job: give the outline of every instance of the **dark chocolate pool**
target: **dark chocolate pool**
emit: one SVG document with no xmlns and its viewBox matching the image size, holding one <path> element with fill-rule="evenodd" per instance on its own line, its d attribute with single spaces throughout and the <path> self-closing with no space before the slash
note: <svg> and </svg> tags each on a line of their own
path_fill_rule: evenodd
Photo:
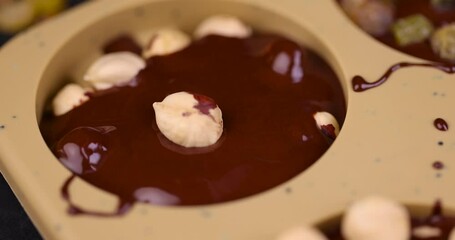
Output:
<svg viewBox="0 0 455 240">
<path fill-rule="evenodd" d="M 95 186 L 119 196 L 122 203 L 117 214 L 137 201 L 163 205 L 195 205 L 219 203 L 242 198 L 265 191 L 286 181 L 299 174 L 319 159 L 333 142 L 319 130 L 313 117 L 314 112 L 325 111 L 332 113 L 341 125 L 344 119 L 346 110 L 344 94 L 336 75 L 328 65 L 313 52 L 283 37 L 272 35 L 257 34 L 244 40 L 217 36 L 209 36 L 194 42 L 184 50 L 167 56 L 153 57 L 147 60 L 147 66 L 128 85 L 91 93 L 89 101 L 62 116 L 55 117 L 50 113 L 45 113 L 40 125 L 42 135 L 55 156 L 76 176 Z M 206 149 L 183 149 L 173 145 L 157 129 L 152 103 L 162 101 L 167 95 L 182 91 L 201 94 L 214 99 L 223 112 L 224 132 L 218 143 Z M 131 51 L 137 51 L 131 41 L 122 37 L 108 44 L 107 51 L 129 50 L 127 46 L 132 46 Z M 73 177 L 65 184 L 63 195 L 70 201 L 67 191 Z M 81 209 L 72 207 L 72 213 L 84 213 Z"/>
</svg>

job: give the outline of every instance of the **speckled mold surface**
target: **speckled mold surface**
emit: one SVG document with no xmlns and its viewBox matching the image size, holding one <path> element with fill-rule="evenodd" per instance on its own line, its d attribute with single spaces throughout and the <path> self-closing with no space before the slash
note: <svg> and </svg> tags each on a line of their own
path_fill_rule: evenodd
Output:
<svg viewBox="0 0 455 240">
<path fill-rule="evenodd" d="M 337 215 L 353 200 L 365 195 L 376 194 L 384 195 L 410 205 L 430 206 L 436 199 L 441 199 L 448 208 L 455 208 L 455 192 L 452 187 L 455 180 L 455 130 L 450 128 L 455 122 L 455 112 L 452 108 L 455 97 L 455 76 L 430 68 L 411 67 L 395 72 L 383 86 L 363 92 L 354 92 L 350 83 L 353 76 L 360 75 L 373 82 L 392 65 L 403 61 L 420 63 L 424 60 L 400 53 L 373 40 L 350 22 L 338 7 L 335 1 L 296 0 L 214 0 L 210 1 L 148 0 L 113 1 L 101 0 L 86 4 L 23 33 L 0 50 L 0 168 L 39 230 L 46 239 L 151 239 L 272 240 L 284 229 L 302 223 L 314 224 Z M 194 207 L 162 207 L 138 204 L 127 214 L 121 217 L 104 218 L 89 216 L 72 216 L 67 213 L 67 204 L 60 194 L 62 185 L 71 174 L 51 153 L 41 136 L 38 125 L 47 97 L 64 84 L 64 76 L 80 77 L 81 72 L 96 55 L 101 45 L 108 39 L 126 30 L 140 35 L 156 27 L 174 25 L 190 31 L 203 18 L 216 13 L 226 13 L 236 15 L 257 29 L 281 33 L 315 50 L 328 61 L 341 79 L 347 101 L 347 115 L 341 133 L 328 151 L 311 167 L 293 179 L 261 194 L 227 203 Z M 95 188 L 81 180 L 76 180 L 70 189 L 74 202 L 88 209 L 111 211 L 116 207 L 118 201 L 114 196 Z M 433 123 L 438 118 L 444 119 L 449 126 L 448 131 L 439 131 Z"/>
</svg>

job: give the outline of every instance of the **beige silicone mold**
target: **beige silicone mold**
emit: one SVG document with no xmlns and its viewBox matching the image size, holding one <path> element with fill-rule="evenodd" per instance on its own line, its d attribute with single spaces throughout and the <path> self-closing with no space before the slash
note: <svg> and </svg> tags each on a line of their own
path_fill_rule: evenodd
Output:
<svg viewBox="0 0 455 240">
<path fill-rule="evenodd" d="M 237 240 L 272 240 L 283 229 L 301 223 L 313 224 L 340 213 L 352 199 L 371 194 L 381 194 L 409 204 L 428 205 L 440 197 L 448 207 L 455 208 L 455 193 L 452 189 L 455 181 L 455 136 L 452 129 L 447 132 L 437 131 L 433 126 L 433 120 L 441 116 L 452 126 L 455 122 L 455 112 L 450 108 L 455 99 L 455 77 L 432 69 L 410 68 L 396 72 L 387 83 L 379 88 L 358 94 L 351 89 L 350 78 L 358 73 L 370 80 L 376 79 L 392 64 L 402 61 L 421 61 L 383 46 L 371 39 L 350 23 L 333 1 L 298 0 L 202 0 L 198 1 L 176 0 L 141 0 L 115 1 L 101 0 L 91 2 L 28 31 L 19 36 L 0 50 L 0 126 L 0 166 L 3 173 L 44 237 L 48 239 L 150 239 L 171 240 L 184 239 Z M 190 31 L 202 18 L 215 13 L 235 14 L 258 29 L 283 33 L 316 50 L 331 64 L 341 79 L 347 97 L 348 111 L 344 126 L 337 140 L 318 162 L 294 179 L 261 194 L 232 202 L 210 206 L 169 208 L 138 204 L 124 217 L 108 218 L 69 215 L 66 211 L 67 205 L 60 195 L 60 187 L 71 174 L 54 157 L 46 146 L 40 134 L 37 121 L 40 117 L 46 99 L 64 83 L 64 76 L 78 77 L 85 64 L 94 57 L 102 43 L 119 32 L 128 31 L 140 35 L 157 26 L 175 25 Z M 118 199 L 79 180 L 70 189 L 75 202 L 87 208 L 108 211 L 114 209 Z M 436 171 L 431 166 L 436 159 L 446 163 L 446 169 Z M 438 146 L 437 141 L 444 141 L 444 146 Z"/>
</svg>

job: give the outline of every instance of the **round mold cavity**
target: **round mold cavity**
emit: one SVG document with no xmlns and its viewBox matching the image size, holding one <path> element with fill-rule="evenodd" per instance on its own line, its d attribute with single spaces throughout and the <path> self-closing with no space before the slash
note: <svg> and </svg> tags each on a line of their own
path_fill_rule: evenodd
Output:
<svg viewBox="0 0 455 240">
<path fill-rule="evenodd" d="M 36 110 L 38 122 L 46 109 L 55 92 L 67 82 L 82 82 L 83 75 L 89 64 L 102 54 L 103 45 L 121 34 L 129 34 L 145 46 L 154 29 L 169 26 L 176 27 L 189 33 L 193 32 L 194 28 L 200 21 L 209 16 L 221 13 L 235 15 L 259 32 L 270 33 L 278 33 L 298 42 L 302 46 L 316 52 L 329 61 L 336 64 L 336 59 L 332 57 L 330 51 L 318 37 L 305 27 L 286 17 L 254 5 L 229 1 L 224 1 L 220 3 L 200 1 L 193 1 L 191 4 L 179 1 L 163 1 L 124 10 L 102 19 L 76 33 L 63 45 L 59 49 L 47 65 L 40 80 L 36 97 Z M 220 203 L 240 200 L 246 197 L 253 197 L 285 183 L 288 180 L 271 186 L 255 193 L 215 203 Z M 340 80 L 340 92 L 347 93 L 346 85 L 341 81 L 340 74 L 337 75 Z M 305 173 L 308 167 L 290 177 L 292 178 Z M 76 207 L 72 206 L 71 211 L 81 213 Z M 345 112 L 340 120 L 340 126 L 344 122 Z M 97 184 L 101 189 L 112 188 L 110 183 L 107 188 Z M 107 213 L 97 213 L 94 215 L 110 215 Z M 203 203 L 193 204 L 184 205 L 203 205 Z M 123 202 L 125 206 L 131 203 Z M 190 13 L 188 9 L 192 9 Z"/>
</svg>

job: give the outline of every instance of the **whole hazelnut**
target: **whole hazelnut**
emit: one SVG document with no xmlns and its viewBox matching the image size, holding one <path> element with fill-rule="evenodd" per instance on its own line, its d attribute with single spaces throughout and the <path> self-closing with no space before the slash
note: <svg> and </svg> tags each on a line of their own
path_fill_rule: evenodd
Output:
<svg viewBox="0 0 455 240">
<path fill-rule="evenodd" d="M 13 33 L 17 32 L 17 31 L 21 30 L 33 22 L 35 15 L 33 3 L 32 1 L 22 1 L 4 0 L 0 2 L 0 32 Z"/>
<path fill-rule="evenodd" d="M 152 37 L 148 45 L 144 50 L 142 54 L 144 58 L 149 58 L 153 56 L 167 55 L 181 50 L 188 46 L 192 42 L 189 36 L 183 32 L 179 30 L 170 28 L 165 29 L 161 29 L 155 32 Z"/>
<path fill-rule="evenodd" d="M 55 116 L 59 116 L 64 114 L 68 112 L 89 100 L 88 96 L 86 96 L 87 90 L 76 84 L 70 83 L 65 86 L 57 93 L 52 102 L 53 112 Z"/>
<path fill-rule="evenodd" d="M 201 22 L 196 29 L 194 34 L 196 38 L 202 38 L 209 35 L 218 35 L 227 37 L 240 38 L 245 38 L 251 36 L 252 32 L 251 28 L 235 17 L 227 15 L 216 15 L 208 18 Z"/>
<path fill-rule="evenodd" d="M 115 52 L 104 55 L 95 61 L 89 68 L 84 76 L 84 80 L 90 82 L 97 90 L 101 90 L 113 87 L 113 86 L 118 85 L 124 84 L 132 80 L 138 73 L 142 69 L 146 66 L 145 61 L 140 57 L 130 52 Z"/>
<path fill-rule="evenodd" d="M 389 2 L 381 0 L 344 0 L 340 2 L 342 7 L 350 18 L 361 28 L 368 33 L 372 35 L 377 36 L 384 34 L 389 30 L 394 20 L 394 15 L 395 10 L 393 4 Z"/>
<path fill-rule="evenodd" d="M 283 233 L 279 236 L 277 240 L 327 240 L 327 238 L 318 230 L 314 228 L 307 226 L 299 226 L 301 227 L 296 227 L 288 230 Z"/>
<path fill-rule="evenodd" d="M 455 62 L 455 23 L 451 23 L 451 24 L 446 25 L 436 30 L 433 34 L 431 38 L 431 44 L 433 51 L 437 54 L 442 58 L 450 61 Z"/>
<path fill-rule="evenodd" d="M 313 115 L 313 116 L 316 122 L 317 127 L 321 130 L 322 133 L 328 137 L 333 140 L 338 136 L 340 129 L 339 123 L 337 121 L 335 117 L 331 114 L 327 112 L 318 112 Z"/>
<path fill-rule="evenodd" d="M 222 112 L 215 102 L 209 98 L 201 95 L 196 95 L 185 92 L 178 92 L 167 96 L 162 102 L 156 102 L 152 105 L 155 111 L 157 126 L 163 135 L 172 142 L 184 147 L 206 147 L 216 143 L 221 136 L 223 131 L 223 127 Z"/>
<path fill-rule="evenodd" d="M 380 197 L 371 196 L 354 202 L 347 210 L 342 220 L 342 232 L 344 237 L 350 240 L 408 240 L 410 237 L 410 219 L 409 214 L 406 208 L 398 203 L 388 199 Z"/>
</svg>

